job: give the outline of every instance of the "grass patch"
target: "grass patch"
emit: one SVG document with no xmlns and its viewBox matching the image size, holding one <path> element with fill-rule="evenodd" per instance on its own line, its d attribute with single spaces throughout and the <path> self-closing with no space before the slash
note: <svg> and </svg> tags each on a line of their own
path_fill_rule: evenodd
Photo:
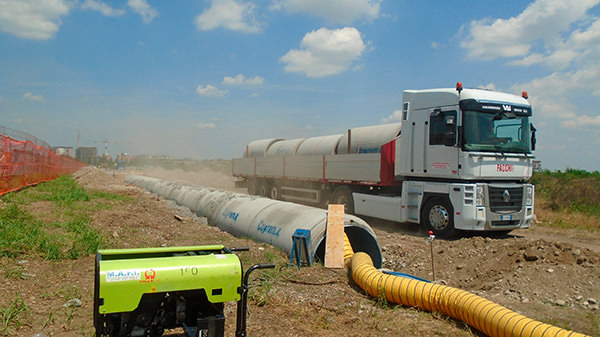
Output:
<svg viewBox="0 0 600 337">
<path fill-rule="evenodd" d="M 29 310 L 22 297 L 17 293 L 12 301 L 5 307 L 0 307 L 0 335 L 4 336 L 8 336 L 13 335 L 8 332 L 11 328 L 16 330 L 22 325 L 21 318 L 21 314 Z"/>
<path fill-rule="evenodd" d="M 74 259 L 91 254 L 101 247 L 103 243 L 103 239 L 99 232 L 92 228 L 89 214 L 96 208 L 98 203 L 90 201 L 100 198 L 112 200 L 116 200 L 121 197 L 107 193 L 89 193 L 78 185 L 76 181 L 70 176 L 62 176 L 54 180 L 20 191 L 7 194 L 1 197 L 6 206 L 0 209 L 0 256 L 11 257 L 17 257 L 25 254 L 36 253 L 49 260 L 66 259 Z M 51 202 L 61 222 L 46 223 L 27 212 L 27 205 L 40 201 Z"/>
<path fill-rule="evenodd" d="M 7 257 L 17 257 L 31 251 L 36 251 L 42 253 L 46 253 L 46 258 L 51 259 L 56 258 L 58 247 L 57 238 L 50 235 L 43 230 L 41 223 L 18 205 L 14 203 L 3 209 L 0 209 L 0 256 Z"/>
</svg>

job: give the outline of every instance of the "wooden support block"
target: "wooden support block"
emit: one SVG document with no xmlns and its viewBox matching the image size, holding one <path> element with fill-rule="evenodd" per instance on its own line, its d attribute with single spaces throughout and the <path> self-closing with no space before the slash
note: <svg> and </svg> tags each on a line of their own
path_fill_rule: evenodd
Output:
<svg viewBox="0 0 600 337">
<path fill-rule="evenodd" d="M 328 207 L 328 214 L 326 234 L 325 261 L 325 267 L 330 268 L 344 268 L 344 237 L 344 205 L 330 204 Z"/>
</svg>

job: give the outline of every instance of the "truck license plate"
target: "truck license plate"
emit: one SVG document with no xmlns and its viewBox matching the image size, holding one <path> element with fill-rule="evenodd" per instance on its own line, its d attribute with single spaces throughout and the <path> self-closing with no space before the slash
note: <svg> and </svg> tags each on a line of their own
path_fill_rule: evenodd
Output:
<svg viewBox="0 0 600 337">
<path fill-rule="evenodd" d="M 512 215 L 501 215 L 501 221 L 506 221 L 504 220 L 508 221 L 512 220 Z"/>
</svg>

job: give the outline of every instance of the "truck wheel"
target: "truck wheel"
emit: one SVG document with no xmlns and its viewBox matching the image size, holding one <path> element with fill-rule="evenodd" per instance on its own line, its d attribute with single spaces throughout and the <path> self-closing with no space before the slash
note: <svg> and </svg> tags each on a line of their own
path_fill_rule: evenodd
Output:
<svg viewBox="0 0 600 337">
<path fill-rule="evenodd" d="M 258 188 L 256 179 L 250 179 L 248 182 L 247 188 L 249 196 L 250 195 L 257 195 Z"/>
<path fill-rule="evenodd" d="M 350 214 L 354 214 L 354 203 L 352 195 L 352 192 L 350 188 L 346 186 L 338 186 L 334 191 L 331 200 L 332 204 L 341 204 L 345 205 L 344 209 L 345 213 Z"/>
<path fill-rule="evenodd" d="M 281 188 L 279 184 L 275 183 L 274 183 L 271 185 L 269 197 L 274 200 L 280 200 L 281 198 Z"/>
<path fill-rule="evenodd" d="M 453 210 L 450 204 L 446 198 L 438 197 L 434 197 L 425 204 L 422 215 L 422 224 L 424 224 L 426 228 L 433 231 L 435 235 L 445 238 L 450 238 L 454 236 L 455 232 L 453 214 Z"/>
</svg>

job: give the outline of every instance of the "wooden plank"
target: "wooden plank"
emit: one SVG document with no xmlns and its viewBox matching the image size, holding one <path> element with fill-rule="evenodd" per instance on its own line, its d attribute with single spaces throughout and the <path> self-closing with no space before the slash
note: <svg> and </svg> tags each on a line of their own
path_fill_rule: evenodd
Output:
<svg viewBox="0 0 600 337">
<path fill-rule="evenodd" d="M 344 233 L 344 205 L 330 204 L 328 207 L 328 214 L 326 234 L 325 261 L 325 267 L 330 268 L 344 268 L 344 246 L 343 248 L 344 241 L 343 237 Z"/>
</svg>

